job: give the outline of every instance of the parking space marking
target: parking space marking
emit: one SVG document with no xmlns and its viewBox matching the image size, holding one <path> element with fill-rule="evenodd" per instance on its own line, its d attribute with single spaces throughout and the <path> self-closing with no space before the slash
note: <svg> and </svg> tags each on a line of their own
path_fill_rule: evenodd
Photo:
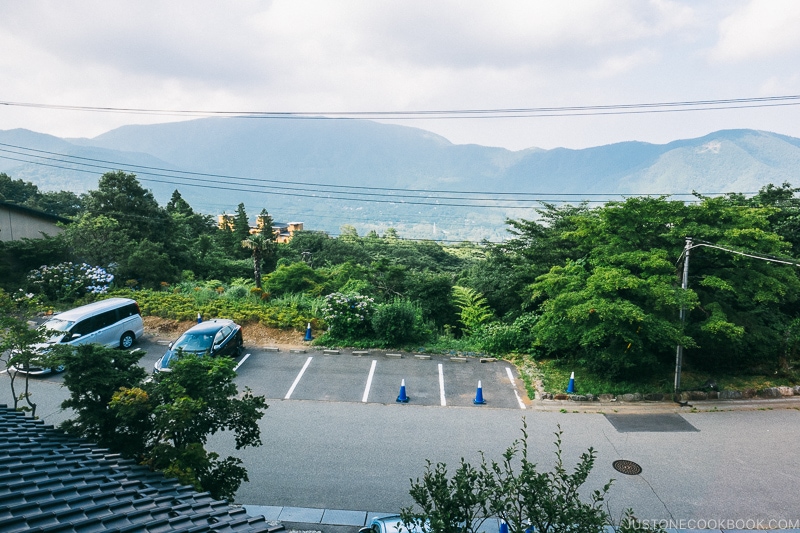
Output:
<svg viewBox="0 0 800 533">
<path fill-rule="evenodd" d="M 438 366 L 439 379 L 440 397 L 440 406 L 446 406 L 446 401 L 444 387 L 443 367 L 442 363 L 439 363 Z"/>
<path fill-rule="evenodd" d="M 372 382 L 376 367 L 377 360 L 373 360 L 371 366 L 369 373 L 362 400 L 363 404 L 367 402 Z"/>
<path fill-rule="evenodd" d="M 521 409 L 527 409 L 519 394 L 517 390 L 515 381 L 510 367 L 506 367 L 506 371 L 508 375 L 510 382 L 511 382 L 514 394 Z"/>
<path fill-rule="evenodd" d="M 239 363 L 235 366 L 233 370 L 236 371 L 237 371 L 242 364 L 249 358 L 251 354 L 250 353 L 246 353 Z"/>
<path fill-rule="evenodd" d="M 289 390 L 283 399 L 290 399 L 291 396 L 303 375 L 306 370 L 310 364 L 314 356 L 309 356 L 304 365 L 295 379 Z"/>
</svg>

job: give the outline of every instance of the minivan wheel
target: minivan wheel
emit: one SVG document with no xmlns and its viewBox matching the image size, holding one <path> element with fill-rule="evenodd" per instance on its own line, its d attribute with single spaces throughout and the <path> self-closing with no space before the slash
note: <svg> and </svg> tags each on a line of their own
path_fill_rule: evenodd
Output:
<svg viewBox="0 0 800 533">
<path fill-rule="evenodd" d="M 120 340 L 120 346 L 122 349 L 126 349 L 130 348 L 133 344 L 135 340 L 134 334 L 130 332 L 125 332 L 122 336 Z"/>
</svg>

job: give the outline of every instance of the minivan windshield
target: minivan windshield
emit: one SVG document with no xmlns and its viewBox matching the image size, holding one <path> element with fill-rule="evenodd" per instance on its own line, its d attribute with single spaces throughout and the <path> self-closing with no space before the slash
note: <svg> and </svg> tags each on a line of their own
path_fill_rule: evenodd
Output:
<svg viewBox="0 0 800 533">
<path fill-rule="evenodd" d="M 209 333 L 185 333 L 175 342 L 172 348 L 175 351 L 182 349 L 182 351 L 200 353 L 210 351 L 212 346 L 213 334 Z"/>
<path fill-rule="evenodd" d="M 48 343 L 57 343 L 64 337 L 64 333 L 68 331 L 75 323 L 74 321 L 69 321 L 57 318 L 52 318 L 43 324 L 42 324 L 39 329 L 50 334 L 50 336 L 44 341 Z"/>
</svg>

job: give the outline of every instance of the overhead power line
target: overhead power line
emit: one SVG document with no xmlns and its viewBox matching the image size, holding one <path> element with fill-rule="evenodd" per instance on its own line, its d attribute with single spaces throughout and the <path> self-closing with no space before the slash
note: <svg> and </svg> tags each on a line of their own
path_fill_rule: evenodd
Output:
<svg viewBox="0 0 800 533">
<path fill-rule="evenodd" d="M 299 183 L 295 181 L 255 178 L 178 170 L 133 164 L 76 156 L 4 143 L 0 143 L 0 158 L 49 167 L 88 173 L 111 170 L 125 170 L 136 173 L 141 180 L 173 185 L 297 197 L 397 204 L 485 208 L 531 209 L 540 206 L 518 205 L 521 201 L 559 203 L 565 201 L 564 197 L 577 198 L 588 203 L 604 203 L 627 195 L 616 193 L 573 193 L 509 192 L 408 189 L 381 187 L 351 186 L 316 183 Z M 650 196 L 693 196 L 693 193 L 651 193 Z M 451 200 L 471 202 L 487 201 L 496 203 L 489 204 L 441 202 Z M 265 185 L 267 189 L 252 189 L 258 185 Z M 488 197 L 469 197 L 469 195 L 479 195 L 492 195 Z M 442 194 L 455 194 L 461 196 L 442 196 Z M 710 196 L 722 193 L 703 193 Z M 546 198 L 542 196 L 553 196 L 556 198 Z M 2 153 L 20 156 L 13 157 Z M 594 200 L 586 198 L 603 198 Z"/>
<path fill-rule="evenodd" d="M 226 117 L 252 119 L 382 119 L 403 120 L 434 119 L 480 119 L 552 117 L 631 114 L 677 112 L 771 107 L 800 105 L 800 95 L 785 95 L 780 96 L 662 102 L 575 106 L 430 110 L 320 111 L 209 110 L 189 109 L 163 109 L 124 107 L 67 105 L 30 102 L 0 101 L 0 106 L 88 112 L 199 117 Z"/>
<path fill-rule="evenodd" d="M 385 199 L 372 198 L 337 196 L 323 192 L 319 194 L 309 194 L 305 192 L 277 192 L 272 188 L 257 189 L 232 186 L 219 185 L 217 181 L 205 179 L 176 176 L 168 176 L 147 172 L 138 172 L 137 177 L 142 181 L 146 181 L 186 187 L 197 187 L 206 189 L 235 191 L 242 192 L 327 200 L 337 200 L 408 205 L 421 205 L 447 207 L 493 208 L 520 209 L 533 209 L 539 207 L 538 205 L 509 205 L 462 203 L 406 200 L 399 196 L 387 195 L 381 195 Z M 86 173 L 96 173 L 97 169 L 87 169 L 77 168 L 51 163 L 47 163 L 0 155 L 0 158 L 43 166 Z M 532 198 L 525 201 L 555 203 L 564 202 L 564 199 L 542 199 Z M 583 200 L 589 203 L 605 203 L 609 200 Z M 81 164 L 63 160 L 57 162 L 69 164 Z M 175 179 L 192 180 L 191 182 L 173 181 Z M 108 170 L 125 170 L 124 166 L 116 169 L 108 168 Z M 509 202 L 514 201 L 497 199 L 496 202 Z M 156 179 L 160 176 L 174 179 Z M 474 199 L 464 198 L 465 202 Z M 345 192 L 340 194 L 358 194 Z M 428 197 L 429 200 L 437 197 Z M 199 184 L 194 182 L 204 182 Z"/>
<path fill-rule="evenodd" d="M 199 176 L 261 183 L 293 185 L 295 190 L 307 190 L 307 187 L 323 187 L 333 189 L 351 189 L 355 190 L 408 192 L 446 194 L 509 196 L 537 196 L 548 195 L 590 197 L 620 197 L 620 193 L 557 193 L 535 192 L 507 192 L 480 190 L 426 189 L 379 187 L 327 184 L 316 182 L 299 182 L 295 180 L 280 180 L 265 178 L 253 178 L 221 174 L 190 171 L 140 165 L 72 155 L 4 143 L 0 143 L 0 147 L 5 147 L 25 151 L 21 152 L 0 148 L 0 152 L 5 152 L 48 159 L 34 154 L 45 154 L 78 161 L 86 161 L 111 165 L 115 168 L 142 169 L 191 176 Z M 694 193 L 646 193 L 651 196 L 694 196 Z M 701 193 L 707 195 L 717 195 L 725 193 L 713 192 Z M 72 162 L 67 160 L 58 159 L 63 162 Z M 99 168 L 107 168 L 105 165 Z M 34 152 L 29 154 L 24 152 Z"/>
</svg>

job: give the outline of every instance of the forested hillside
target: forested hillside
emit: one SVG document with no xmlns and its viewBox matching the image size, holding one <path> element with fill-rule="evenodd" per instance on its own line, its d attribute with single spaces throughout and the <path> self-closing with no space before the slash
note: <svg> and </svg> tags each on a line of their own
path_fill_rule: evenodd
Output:
<svg viewBox="0 0 800 533">
<path fill-rule="evenodd" d="M 650 383 L 655 388 L 669 389 L 676 345 L 685 346 L 686 368 L 705 376 L 757 373 L 796 381 L 800 332 L 800 199 L 797 187 L 768 185 L 755 195 L 698 196 L 691 203 L 668 198 L 635 197 L 598 206 L 542 204 L 536 220 L 509 220 L 509 238 L 501 243 L 447 245 L 431 241 L 408 241 L 393 229 L 361 235 L 351 226 L 336 237 L 317 231 L 299 232 L 289 244 L 276 244 L 273 232 L 250 233 L 256 215 L 269 219 L 268 206 L 238 204 L 233 226 L 220 229 L 209 216 L 198 214 L 176 190 L 164 206 L 131 174 L 116 172 L 102 175 L 97 188 L 79 197 L 66 193 L 42 193 L 35 185 L 0 174 L 0 194 L 6 199 L 73 218 L 60 237 L 5 243 L 0 248 L 0 278 L 4 291 L 15 299 L 47 307 L 62 307 L 111 293 L 136 297 L 145 312 L 176 319 L 192 319 L 198 313 L 301 329 L 310 321 L 323 344 L 425 349 L 516 356 L 563 368 L 579 369 L 608 383 Z M 693 242 L 687 290 L 679 285 L 687 237 Z M 678 316 L 682 306 L 687 312 L 685 323 Z"/>
<path fill-rule="evenodd" d="M 477 145 L 457 145 L 440 136 L 420 129 L 361 120 L 273 120 L 208 118 L 174 123 L 124 126 L 90 139 L 61 139 L 24 130 L 0 131 L 0 171 L 36 184 L 44 191 L 68 190 L 81 194 L 97 187 L 97 179 L 103 172 L 120 170 L 135 174 L 161 204 L 167 203 L 176 187 L 196 212 L 214 215 L 231 211 L 246 196 L 264 204 L 282 221 L 297 220 L 335 235 L 343 224 L 353 225 L 362 234 L 394 228 L 406 237 L 448 241 L 503 240 L 506 218 L 535 218 L 539 200 L 554 202 L 588 199 L 600 203 L 630 195 L 681 194 L 680 200 L 690 199 L 693 190 L 701 193 L 756 192 L 769 183 L 800 183 L 800 140 L 766 131 L 730 130 L 714 132 L 702 137 L 657 144 L 633 141 L 580 149 L 529 149 L 517 151 Z"/>
</svg>

